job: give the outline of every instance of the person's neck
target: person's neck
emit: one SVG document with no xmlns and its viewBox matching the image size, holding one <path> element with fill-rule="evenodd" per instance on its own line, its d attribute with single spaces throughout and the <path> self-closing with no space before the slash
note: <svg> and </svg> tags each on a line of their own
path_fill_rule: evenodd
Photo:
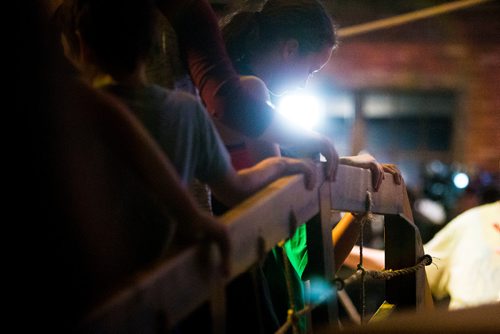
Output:
<svg viewBox="0 0 500 334">
<path fill-rule="evenodd" d="M 266 64 L 258 63 L 260 62 L 256 62 L 252 64 L 250 64 L 249 68 L 251 69 L 251 73 L 256 76 L 263 80 L 266 84 L 267 85 L 271 78 L 267 67 Z"/>
<path fill-rule="evenodd" d="M 275 81 L 274 74 L 276 69 L 276 65 L 273 61 L 272 56 L 262 56 L 264 57 L 259 57 L 249 62 L 249 67 L 254 75 L 261 79 L 266 85 L 270 93 L 275 94 L 274 89 L 276 89 L 275 85 Z"/>
</svg>

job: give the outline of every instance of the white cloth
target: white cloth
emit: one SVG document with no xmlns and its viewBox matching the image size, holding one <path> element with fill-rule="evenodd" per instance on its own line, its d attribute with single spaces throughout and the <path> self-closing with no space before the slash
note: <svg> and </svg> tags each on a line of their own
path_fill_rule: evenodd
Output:
<svg viewBox="0 0 500 334">
<path fill-rule="evenodd" d="M 495 225 L 500 223 L 500 201 L 476 207 L 461 214 L 451 221 L 424 246 L 425 252 L 433 257 L 433 264 L 426 267 L 427 278 L 434 296 L 440 298 L 450 295 L 450 303 L 449 308 L 453 309 L 476 306 L 481 304 L 499 302 L 500 298 L 500 232 Z"/>
</svg>

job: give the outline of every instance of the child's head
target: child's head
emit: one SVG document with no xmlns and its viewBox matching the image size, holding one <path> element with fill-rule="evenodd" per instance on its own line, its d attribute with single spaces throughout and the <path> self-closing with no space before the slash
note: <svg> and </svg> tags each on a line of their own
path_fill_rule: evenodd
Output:
<svg viewBox="0 0 500 334">
<path fill-rule="evenodd" d="M 83 59 L 96 65 L 103 71 L 114 77 L 127 75 L 135 71 L 140 63 L 144 63 L 149 54 L 155 35 L 155 25 L 154 0 L 68 0 L 73 1 L 72 12 L 76 32 L 80 39 L 80 51 Z"/>
<path fill-rule="evenodd" d="M 257 73 L 255 64 L 261 64 L 269 63 L 267 71 L 271 68 L 273 73 L 263 78 L 271 89 L 296 88 L 292 86 L 303 86 L 310 74 L 320 69 L 328 60 L 337 42 L 333 22 L 323 5 L 316 0 L 268 0 L 260 12 L 238 12 L 225 23 L 222 30 L 228 52 L 235 66 L 240 69 L 246 68 L 258 76 L 262 77 L 261 73 Z"/>
</svg>

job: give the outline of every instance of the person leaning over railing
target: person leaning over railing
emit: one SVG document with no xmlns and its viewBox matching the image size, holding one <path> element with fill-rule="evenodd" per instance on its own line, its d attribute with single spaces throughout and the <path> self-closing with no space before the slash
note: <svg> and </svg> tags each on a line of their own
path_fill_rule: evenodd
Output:
<svg viewBox="0 0 500 334">
<path fill-rule="evenodd" d="M 267 101 L 256 97 L 247 91 L 240 82 L 238 73 L 234 69 L 230 59 L 227 54 L 218 25 L 217 17 L 207 0 L 156 0 L 157 6 L 175 30 L 180 52 L 194 83 L 198 89 L 208 112 L 212 114 L 216 113 L 223 124 L 252 138 L 287 145 L 294 145 L 301 148 L 305 152 L 321 152 L 326 159 L 326 173 L 329 178 L 334 179 L 338 163 L 338 155 L 334 146 L 330 139 L 315 132 L 304 132 L 301 128 L 293 127 L 283 127 L 285 120 Z M 70 16 L 64 15 L 64 25 L 66 41 L 70 50 L 78 50 L 79 44 L 74 20 L 71 15 L 73 4 L 86 0 L 61 0 L 59 8 L 63 11 L 70 11 Z"/>
<path fill-rule="evenodd" d="M 300 173 L 305 175 L 307 189 L 313 189 L 315 185 L 316 169 L 312 161 L 278 157 L 272 157 L 264 160 L 253 166 L 237 171 L 230 164 L 229 156 L 207 113 L 195 97 L 185 93 L 167 90 L 153 84 L 148 83 L 145 72 L 146 60 L 155 29 L 152 1 L 142 0 L 87 0 L 76 8 L 76 26 L 80 40 L 80 57 L 82 68 L 91 65 L 101 77 L 105 75 L 111 77 L 111 84 L 102 85 L 101 89 L 120 99 L 138 116 L 172 161 L 183 183 L 187 185 L 195 178 L 208 184 L 215 195 L 229 207 L 236 204 L 280 177 Z"/>
<path fill-rule="evenodd" d="M 305 87 L 309 78 L 324 67 L 330 59 L 337 44 L 337 39 L 332 18 L 320 2 L 315 0 L 270 0 L 264 2 L 260 11 L 242 9 L 223 18 L 222 33 L 228 54 L 234 66 L 240 75 L 240 83 L 249 93 L 258 99 L 271 102 L 271 95 L 281 95 L 287 91 Z M 237 331 L 239 319 L 246 314 L 254 314 L 268 320 L 269 331 L 277 329 L 286 319 L 289 306 L 284 271 L 285 264 L 279 247 L 275 247 L 268 255 L 261 268 L 253 268 L 253 280 L 240 277 L 241 285 L 236 281 L 230 285 L 228 295 L 229 331 Z M 280 156 L 279 141 L 266 141 L 250 138 L 242 131 L 235 131 L 219 121 L 222 116 L 217 109 L 209 109 L 231 155 L 233 164 L 237 169 L 250 166 L 269 156 Z M 302 280 L 308 262 L 306 226 L 302 224 L 283 247 L 294 269 L 292 273 L 295 299 L 294 303 L 298 309 L 304 306 Z M 399 173 L 395 165 L 381 165 L 370 154 L 339 158 L 339 163 L 371 170 L 373 187 L 377 192 L 386 171 L 395 174 L 395 179 L 399 181 Z M 282 120 L 276 127 L 268 128 L 265 133 L 302 132 L 298 139 L 315 132 Z M 251 284 L 259 287 L 261 296 L 245 298 L 245 303 L 241 303 L 239 295 L 244 291 L 252 291 Z M 304 151 L 300 144 L 292 148 L 305 156 L 310 156 L 311 150 Z M 215 201 L 214 212 L 219 208 L 219 214 L 225 210 Z M 351 239 L 346 232 L 345 242 L 350 245 Z M 306 327 L 303 316 L 300 320 L 302 329 Z M 254 307 L 249 301 L 256 300 Z M 344 224 L 349 219 L 349 215 L 345 217 Z M 343 242 L 336 244 L 340 248 Z M 354 229 L 355 223 L 348 230 Z"/>
<path fill-rule="evenodd" d="M 17 107 L 24 120 L 23 127 L 27 134 L 27 140 L 22 152 L 31 171 L 19 179 L 28 182 L 30 186 L 19 188 L 29 189 L 19 201 L 23 208 L 16 225 L 24 230 L 11 236 L 16 242 L 16 260 L 22 268 L 13 275 L 16 300 L 11 306 L 17 310 L 15 328 L 20 331 L 34 325 L 37 331 L 71 332 L 91 307 L 131 279 L 138 270 L 148 266 L 155 258 L 143 248 L 145 240 L 140 238 L 142 229 L 150 228 L 153 235 L 147 242 L 157 241 L 156 249 L 159 253 L 168 243 L 173 229 L 191 243 L 208 239 L 216 242 L 227 266 L 229 251 L 228 233 L 225 226 L 199 209 L 183 187 L 171 164 L 148 133 L 126 106 L 110 96 L 97 91 L 79 79 L 74 68 L 67 61 L 59 44 L 60 37 L 49 23 L 50 5 L 48 1 L 35 1 L 16 6 L 15 12 L 21 20 L 14 41 L 21 63 L 16 84 Z M 29 78 L 30 95 L 26 97 L 27 83 L 19 78 Z"/>
</svg>

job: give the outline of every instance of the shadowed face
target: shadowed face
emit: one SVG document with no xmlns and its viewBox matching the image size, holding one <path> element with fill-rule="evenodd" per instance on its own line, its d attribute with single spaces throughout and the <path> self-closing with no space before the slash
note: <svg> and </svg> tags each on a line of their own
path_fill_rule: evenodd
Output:
<svg viewBox="0 0 500 334">
<path fill-rule="evenodd" d="M 305 87 L 310 77 L 315 73 L 319 71 L 327 64 L 331 57 L 333 47 L 329 46 L 325 46 L 320 52 L 310 52 L 306 54 L 302 54 L 296 50 L 296 52 L 291 52 L 289 56 L 285 56 L 273 75 L 273 84 L 269 86 L 269 87 L 274 94 L 282 94 L 288 90 Z"/>
</svg>

